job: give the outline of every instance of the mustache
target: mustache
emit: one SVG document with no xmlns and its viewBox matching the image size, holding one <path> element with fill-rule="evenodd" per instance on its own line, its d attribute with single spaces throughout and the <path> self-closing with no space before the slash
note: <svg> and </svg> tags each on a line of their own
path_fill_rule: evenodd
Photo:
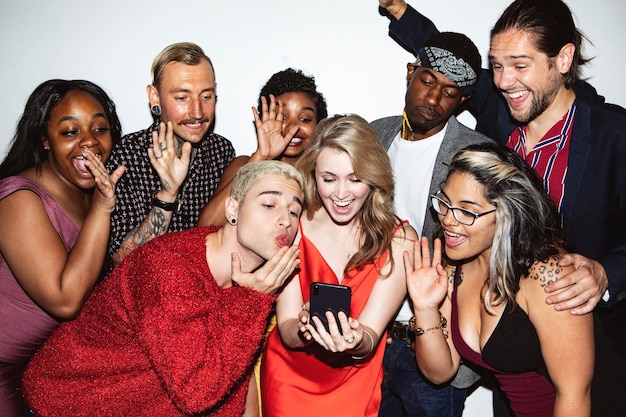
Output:
<svg viewBox="0 0 626 417">
<path fill-rule="evenodd" d="M 212 120 L 211 119 L 206 117 L 203 117 L 199 119 L 195 119 L 191 118 L 182 120 L 177 123 L 179 125 L 189 124 L 202 123 L 208 123 Z"/>
</svg>

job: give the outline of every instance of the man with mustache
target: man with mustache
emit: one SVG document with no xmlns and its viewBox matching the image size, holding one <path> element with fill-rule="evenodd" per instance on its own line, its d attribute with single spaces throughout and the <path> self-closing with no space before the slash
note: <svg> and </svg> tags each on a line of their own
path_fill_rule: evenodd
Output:
<svg viewBox="0 0 626 417">
<path fill-rule="evenodd" d="M 138 247 L 155 237 L 170 231 L 186 230 L 196 225 L 200 211 L 213 195 L 224 169 L 236 155 L 230 141 L 211 131 L 215 113 L 216 96 L 216 83 L 214 69 L 209 58 L 198 45 L 186 42 L 169 45 L 155 58 L 152 67 L 153 82 L 146 87 L 154 123 L 147 129 L 126 135 L 114 149 L 107 166 L 126 165 L 126 174 L 117 189 L 117 206 L 112 218 L 109 252 L 115 265 Z"/>
</svg>

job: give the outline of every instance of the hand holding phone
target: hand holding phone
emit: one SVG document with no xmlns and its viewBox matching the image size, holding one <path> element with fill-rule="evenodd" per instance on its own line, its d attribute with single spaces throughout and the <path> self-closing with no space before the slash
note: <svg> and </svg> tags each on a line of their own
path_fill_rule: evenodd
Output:
<svg viewBox="0 0 626 417">
<path fill-rule="evenodd" d="M 315 327 L 312 317 L 317 316 L 323 324 L 327 332 L 329 332 L 329 325 L 325 314 L 327 310 L 332 312 L 339 327 L 340 333 L 343 334 L 342 328 L 339 324 L 338 313 L 342 310 L 348 318 L 350 314 L 351 288 L 347 286 L 317 282 L 311 283 L 310 300 L 310 313 L 309 322 Z"/>
</svg>

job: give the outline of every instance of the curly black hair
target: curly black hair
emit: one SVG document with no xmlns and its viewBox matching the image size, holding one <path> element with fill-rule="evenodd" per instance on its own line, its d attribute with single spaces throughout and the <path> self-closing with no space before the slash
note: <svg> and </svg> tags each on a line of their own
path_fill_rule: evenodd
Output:
<svg viewBox="0 0 626 417">
<path fill-rule="evenodd" d="M 303 92 L 309 95 L 315 104 L 317 112 L 317 123 L 328 116 L 327 105 L 322 93 L 318 92 L 314 77 L 305 75 L 302 71 L 291 68 L 287 68 L 272 75 L 272 76 L 262 88 L 259 96 L 257 110 L 261 113 L 261 97 L 266 97 L 269 103 L 269 95 L 271 94 L 277 97 L 285 93 L 294 92 Z"/>
</svg>

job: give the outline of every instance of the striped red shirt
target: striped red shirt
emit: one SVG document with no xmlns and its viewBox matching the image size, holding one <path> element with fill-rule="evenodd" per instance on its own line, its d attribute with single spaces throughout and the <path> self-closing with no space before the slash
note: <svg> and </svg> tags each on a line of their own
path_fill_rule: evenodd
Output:
<svg viewBox="0 0 626 417">
<path fill-rule="evenodd" d="M 516 128 L 509 137 L 506 146 L 516 151 L 532 167 L 542 180 L 545 188 L 560 212 L 565 186 L 570 140 L 576 107 L 575 102 L 568 111 L 543 137 L 532 150 L 527 152 L 526 139 L 526 126 Z"/>
</svg>

